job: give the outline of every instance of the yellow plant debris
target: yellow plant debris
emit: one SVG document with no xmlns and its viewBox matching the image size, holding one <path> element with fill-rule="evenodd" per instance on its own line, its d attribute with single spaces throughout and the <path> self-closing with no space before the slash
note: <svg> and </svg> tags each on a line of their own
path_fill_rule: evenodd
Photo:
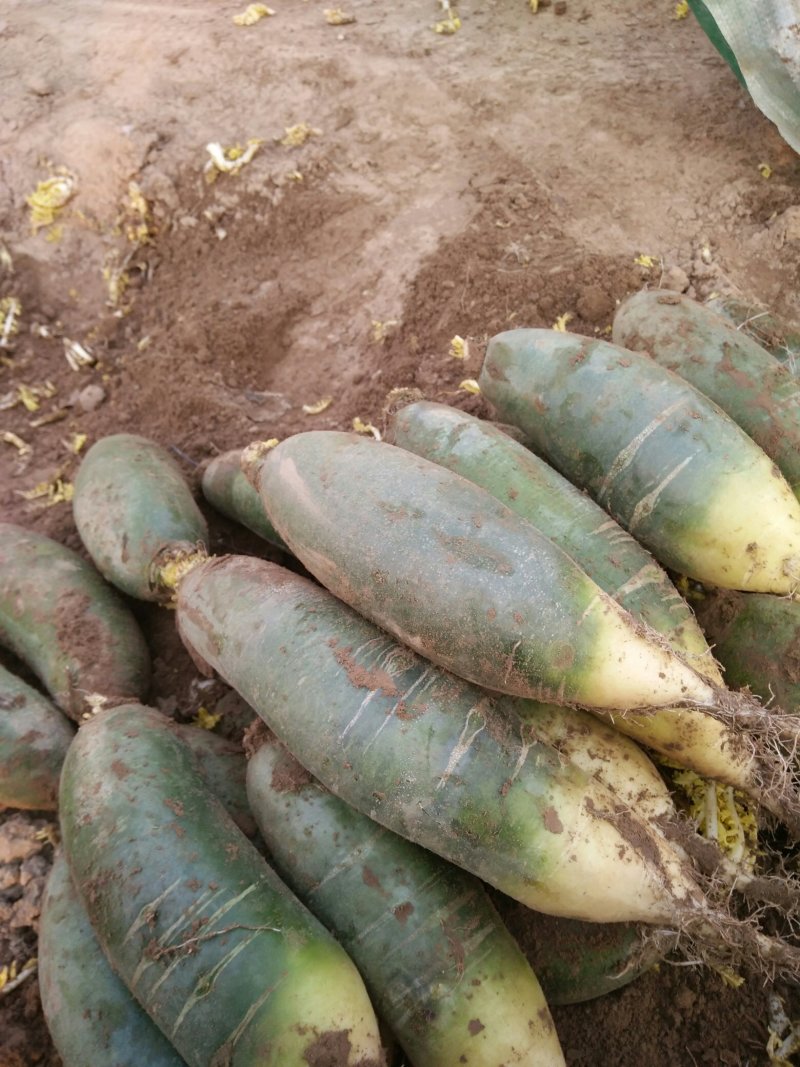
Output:
<svg viewBox="0 0 800 1067">
<path fill-rule="evenodd" d="M 248 6 L 245 11 L 232 17 L 234 24 L 238 26 L 245 27 L 251 26 L 255 24 L 265 17 L 273 16 L 276 12 L 264 4 L 254 3 Z"/>
<path fill-rule="evenodd" d="M 352 427 L 355 432 L 361 434 L 371 434 L 377 441 L 381 441 L 381 436 L 380 431 L 369 422 L 364 422 L 360 417 L 356 416 L 352 422 Z"/>
<path fill-rule="evenodd" d="M 27 411 L 32 413 L 38 410 L 40 406 L 39 399 L 39 392 L 36 388 L 32 388 L 24 384 L 18 385 L 18 394 L 19 402 L 24 406 Z"/>
<path fill-rule="evenodd" d="M 87 433 L 73 432 L 65 443 L 66 448 L 72 453 L 76 455 L 79 454 L 84 447 L 88 439 Z"/>
<path fill-rule="evenodd" d="M 652 256 L 643 253 L 636 256 L 633 263 L 651 270 L 656 264 L 656 259 Z"/>
<path fill-rule="evenodd" d="M 761 175 L 765 179 L 769 179 L 773 173 L 770 164 L 763 162 L 758 165 L 758 169 Z"/>
<path fill-rule="evenodd" d="M 690 10 L 688 0 L 679 0 L 675 5 L 672 17 L 675 20 L 685 19 L 689 14 Z"/>
<path fill-rule="evenodd" d="M 565 312 L 557 318 L 552 327 L 553 330 L 557 332 L 566 332 L 567 325 L 572 319 L 574 315 L 570 312 Z"/>
<path fill-rule="evenodd" d="M 222 714 L 209 712 L 204 706 L 200 706 L 196 715 L 192 720 L 195 725 L 206 730 L 213 730 L 222 718 Z"/>
<path fill-rule="evenodd" d="M 35 190 L 26 198 L 26 202 L 30 208 L 30 221 L 34 232 L 53 223 L 62 209 L 76 192 L 76 181 L 74 176 L 65 170 L 50 178 L 39 182 Z"/>
<path fill-rule="evenodd" d="M 464 379 L 459 385 L 459 390 L 467 392 L 474 395 L 479 395 L 481 391 L 479 384 L 475 379 Z"/>
<path fill-rule="evenodd" d="M 679 786 L 687 799 L 688 814 L 697 826 L 700 833 L 717 843 L 722 852 L 745 870 L 753 870 L 757 845 L 757 824 L 750 801 L 741 793 L 729 786 L 705 779 L 691 770 L 677 770 L 672 775 L 674 783 Z"/>
<path fill-rule="evenodd" d="M 469 351 L 469 346 L 467 341 L 459 335 L 455 335 L 450 342 L 449 355 L 453 358 L 464 360 L 468 357 Z"/>
<path fill-rule="evenodd" d="M 10 431 L 1 433 L 0 437 L 4 443 L 11 445 L 16 448 L 21 456 L 32 453 L 32 447 L 24 441 L 16 434 Z"/>
<path fill-rule="evenodd" d="M 315 415 L 324 412 L 331 404 L 333 400 L 333 396 L 326 396 L 313 403 L 301 405 L 303 412 L 310 415 Z"/>
<path fill-rule="evenodd" d="M 528 0 L 528 5 L 532 13 L 536 14 L 539 9 L 539 0 Z"/>
<path fill-rule="evenodd" d="M 440 35 L 453 35 L 459 31 L 462 25 L 460 17 L 454 11 L 449 11 L 447 17 L 437 22 L 433 26 L 434 32 Z"/>
<path fill-rule="evenodd" d="M 22 305 L 18 298 L 11 296 L 0 299 L 0 348 L 11 348 L 11 338 L 19 332 L 19 321 L 22 311 Z"/>
<path fill-rule="evenodd" d="M 319 135 L 322 131 L 315 128 L 306 122 L 301 122 L 294 125 L 284 128 L 284 136 L 278 140 L 281 145 L 289 148 L 301 146 L 313 135 Z"/>
<path fill-rule="evenodd" d="M 356 16 L 345 12 L 341 8 L 324 9 L 323 13 L 328 24 L 334 26 L 339 26 L 351 24 L 356 22 Z"/>
<path fill-rule="evenodd" d="M 263 143 L 263 139 L 251 138 L 246 142 L 246 148 L 238 144 L 224 149 L 221 144 L 214 142 L 206 145 L 206 150 L 212 158 L 205 164 L 204 171 L 207 182 L 213 183 L 220 173 L 235 175 L 252 160 L 259 148 Z"/>
<path fill-rule="evenodd" d="M 63 340 L 65 358 L 73 371 L 79 371 L 82 367 L 95 365 L 96 359 L 88 349 L 78 342 L 65 338 Z"/>
<path fill-rule="evenodd" d="M 61 472 L 57 472 L 50 480 L 39 483 L 30 490 L 16 490 L 17 495 L 28 501 L 42 500 L 42 506 L 49 507 L 72 500 L 74 489 L 72 483 L 62 477 Z"/>
<path fill-rule="evenodd" d="M 382 343 L 387 339 L 394 327 L 399 325 L 398 320 L 388 320 L 384 321 L 376 320 L 372 320 L 371 338 L 373 342 Z"/>
</svg>

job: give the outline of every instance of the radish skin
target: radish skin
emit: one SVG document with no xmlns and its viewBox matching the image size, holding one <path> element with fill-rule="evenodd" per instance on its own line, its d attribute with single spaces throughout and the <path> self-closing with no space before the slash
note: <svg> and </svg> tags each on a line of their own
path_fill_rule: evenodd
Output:
<svg viewBox="0 0 800 1067">
<path fill-rule="evenodd" d="M 223 514 L 244 526 L 282 551 L 288 551 L 287 547 L 267 517 L 264 507 L 258 494 L 246 477 L 241 468 L 241 450 L 232 450 L 214 458 L 205 467 L 202 477 L 202 491 L 209 503 Z"/>
<path fill-rule="evenodd" d="M 329 590 L 422 655 L 462 677 L 498 691 L 544 701 L 617 710 L 687 703 L 714 704 L 713 688 L 631 618 L 558 547 L 483 490 L 451 472 L 393 446 L 342 433 L 321 431 L 300 434 L 284 440 L 246 471 L 259 490 L 268 514 L 294 554 Z"/>
<path fill-rule="evenodd" d="M 201 564 L 182 580 L 178 593 L 178 624 L 184 641 L 197 657 L 218 671 L 265 720 L 309 771 L 335 793 L 383 825 L 456 863 L 530 906 L 550 913 L 602 921 L 669 921 L 676 900 L 690 909 L 700 900 L 699 890 L 669 847 L 632 813 L 621 814 L 619 803 L 610 792 L 535 739 L 535 731 L 520 720 L 513 700 L 497 698 L 426 663 L 310 582 L 267 562 L 229 556 Z M 616 824 L 633 819 L 627 841 Z M 629 844 L 640 833 L 644 848 Z"/>
<path fill-rule="evenodd" d="M 661 290 L 645 290 L 628 297 L 616 311 L 613 326 L 613 342 L 623 347 L 645 352 L 661 366 L 675 372 L 716 403 L 754 440 L 775 463 L 797 496 L 800 491 L 800 393 L 796 379 L 790 371 L 754 341 L 706 307 L 680 294 Z"/>
<path fill-rule="evenodd" d="M 345 953 L 278 879 L 199 779 L 188 751 L 166 726 L 162 715 L 140 706 L 120 706 L 82 727 L 69 751 L 61 777 L 60 808 L 64 848 L 77 887 L 103 949 L 120 976 L 191 1067 L 227 1062 L 233 1067 L 304 1067 L 324 1046 L 331 1067 L 379 1067 L 383 1062 L 374 1014 L 357 971 Z"/>
<path fill-rule="evenodd" d="M 279 873 L 311 911 L 331 930 L 360 969 L 380 1016 L 388 1023 L 415 1067 L 430 1067 L 467 1062 L 474 1067 L 524 1067 L 562 1067 L 565 1063 L 541 987 L 520 950 L 491 905 L 480 882 L 428 852 L 379 827 L 316 783 L 281 745 L 267 742 L 248 761 L 248 793 L 256 818 Z"/>
<path fill-rule="evenodd" d="M 138 599 L 161 601 L 170 599 L 172 592 L 163 585 L 161 566 L 183 556 L 204 553 L 208 540 L 207 526 L 190 492 L 180 469 L 167 451 L 153 441 L 133 434 L 118 434 L 102 438 L 91 447 L 80 466 L 74 487 L 73 512 L 81 539 L 101 573 L 122 591 Z"/>
<path fill-rule="evenodd" d="M 792 594 L 800 577 L 800 504 L 770 459 L 719 408 L 689 384 L 645 356 L 596 340 L 549 330 L 513 330 L 491 339 L 480 378 L 482 392 L 504 419 L 520 427 L 533 447 L 576 485 L 586 490 L 667 567 L 709 584 L 748 591 Z"/>
<path fill-rule="evenodd" d="M 60 709 L 77 722 L 90 718 L 100 708 L 146 695 L 150 677 L 149 652 L 137 623 L 119 595 L 105 583 L 95 569 L 74 552 L 48 537 L 9 523 L 0 523 L 0 644 L 5 645 L 33 670 Z"/>
</svg>

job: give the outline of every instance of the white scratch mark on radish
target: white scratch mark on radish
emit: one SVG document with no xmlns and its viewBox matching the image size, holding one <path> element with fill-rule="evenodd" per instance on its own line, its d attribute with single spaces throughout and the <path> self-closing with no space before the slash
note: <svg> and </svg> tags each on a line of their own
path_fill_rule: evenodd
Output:
<svg viewBox="0 0 800 1067">
<path fill-rule="evenodd" d="M 685 458 L 660 482 L 658 486 L 638 502 L 631 517 L 629 528 L 632 530 L 652 513 L 662 493 L 672 481 L 695 457 L 694 455 Z"/>
<path fill-rule="evenodd" d="M 436 787 L 437 791 L 443 788 L 447 783 L 458 765 L 466 754 L 478 735 L 486 728 L 486 722 L 477 706 L 469 710 L 459 739 L 450 754 L 447 765 Z M 473 715 L 479 716 L 482 724 L 467 737 L 470 721 Z"/>
<path fill-rule="evenodd" d="M 639 590 L 648 585 L 654 584 L 656 585 L 660 584 L 662 577 L 662 572 L 655 564 L 647 563 L 635 574 L 615 590 L 613 596 L 615 600 L 619 600 L 629 594 Z"/>
<path fill-rule="evenodd" d="M 630 464 L 643 443 L 676 411 L 688 402 L 689 397 L 682 397 L 660 413 L 622 449 L 614 460 L 600 486 L 598 494 L 598 501 L 601 501 L 609 495 L 614 481 Z"/>
<path fill-rule="evenodd" d="M 339 736 L 339 742 L 343 741 L 352 728 L 355 726 L 366 708 L 379 690 L 370 690 L 364 699 L 353 717 L 347 724 L 342 732 Z"/>
<path fill-rule="evenodd" d="M 507 658 L 507 667 L 504 679 L 506 683 L 514 665 L 513 658 L 522 641 L 521 639 L 516 642 Z"/>
<path fill-rule="evenodd" d="M 308 891 L 308 898 L 312 897 L 326 886 L 329 882 L 348 870 L 357 862 L 361 860 L 377 840 L 384 836 L 387 831 L 382 827 L 376 827 L 375 831 L 365 840 L 360 842 L 348 853 L 337 862 L 324 878 Z"/>
<path fill-rule="evenodd" d="M 385 715 L 383 720 L 375 733 L 368 743 L 364 747 L 361 753 L 366 753 L 372 744 L 381 733 L 386 726 L 395 716 L 401 705 L 405 704 L 413 692 L 421 686 L 423 682 L 431 673 L 431 668 L 427 668 L 407 691 L 401 695 L 393 706 Z"/>
<path fill-rule="evenodd" d="M 203 973 L 178 1014 L 172 1030 L 173 1038 L 188 1014 L 199 1002 L 211 993 L 214 981 L 227 965 L 233 961 L 252 941 L 258 934 L 251 933 L 244 940 L 235 945 L 233 949 L 210 970 Z"/>
<path fill-rule="evenodd" d="M 177 887 L 181 882 L 183 878 L 179 877 L 166 889 L 162 893 L 140 909 L 139 913 L 124 937 L 122 944 L 127 944 L 130 939 L 145 925 L 150 925 L 156 917 L 158 908 Z"/>
</svg>

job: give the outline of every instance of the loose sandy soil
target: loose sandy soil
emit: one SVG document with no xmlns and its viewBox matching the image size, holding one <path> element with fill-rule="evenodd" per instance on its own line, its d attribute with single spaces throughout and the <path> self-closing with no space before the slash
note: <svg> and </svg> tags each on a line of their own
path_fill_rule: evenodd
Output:
<svg viewBox="0 0 800 1067">
<path fill-rule="evenodd" d="M 574 331 L 603 336 L 619 299 L 646 284 L 687 283 L 698 297 L 726 287 L 798 315 L 800 161 L 753 106 L 691 19 L 675 21 L 672 2 L 567 0 L 563 14 L 545 3 L 534 17 L 523 0 L 461 0 L 462 31 L 449 38 L 432 33 L 438 7 L 430 0 L 351 0 L 356 23 L 334 28 L 325 22 L 323 0 L 273 0 L 276 16 L 239 29 L 231 17 L 246 5 L 226 1 L 6 0 L 0 7 L 0 238 L 7 253 L 0 268 L 0 295 L 21 301 L 20 329 L 0 366 L 0 400 L 24 385 L 42 390 L 37 411 L 2 405 L 0 427 L 31 446 L 27 455 L 0 441 L 1 515 L 79 547 L 68 504 L 27 501 L 20 492 L 76 471 L 71 435 L 134 431 L 151 436 L 179 456 L 190 478 L 205 458 L 249 440 L 311 428 L 349 428 L 355 416 L 378 424 L 384 396 L 394 386 L 415 386 L 431 397 L 487 413 L 458 383 L 477 374 L 486 337 L 510 326 L 550 326 L 563 314 Z M 766 1064 L 768 988 L 753 980 L 737 991 L 694 968 L 663 966 L 620 993 L 587 1005 L 555 1011 L 569 1066 Z M 188 718 L 207 697 L 163 615 L 138 608 L 157 666 L 153 698 Z M 42 1025 L 34 980 L 0 999 L 0 1067 L 58 1063 Z M 0 888 L 0 965 L 33 952 L 37 893 L 50 845 L 28 862 L 26 907 L 11 907 L 20 890 Z M 59 166 L 76 176 L 78 190 L 54 225 L 32 233 L 25 197 Z M 253 137 L 264 143 L 238 175 L 205 181 L 206 143 L 243 144 Z M 134 180 L 149 204 L 148 241 L 132 244 L 124 231 L 141 223 L 128 193 Z M 214 548 L 261 550 L 230 525 L 212 516 Z M 73 371 L 64 356 L 64 338 L 82 343 L 97 362 Z M 302 121 L 316 131 L 303 146 L 280 145 L 285 129 Z M 471 339 L 466 364 L 447 354 L 455 334 Z M 329 394 L 334 400 L 323 414 L 310 417 L 301 407 Z M 112 299 L 107 277 L 125 270 L 126 290 Z"/>
</svg>

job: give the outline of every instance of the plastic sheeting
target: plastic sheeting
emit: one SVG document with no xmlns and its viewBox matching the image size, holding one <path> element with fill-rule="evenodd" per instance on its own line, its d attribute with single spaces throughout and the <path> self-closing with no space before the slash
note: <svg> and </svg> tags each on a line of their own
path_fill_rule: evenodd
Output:
<svg viewBox="0 0 800 1067">
<path fill-rule="evenodd" d="M 747 88 L 756 105 L 778 128 L 782 136 L 796 151 L 800 153 L 800 0 L 703 0 L 703 4 L 713 19 L 724 41 L 733 53 Z M 704 25 L 713 41 L 715 35 Z"/>
</svg>

